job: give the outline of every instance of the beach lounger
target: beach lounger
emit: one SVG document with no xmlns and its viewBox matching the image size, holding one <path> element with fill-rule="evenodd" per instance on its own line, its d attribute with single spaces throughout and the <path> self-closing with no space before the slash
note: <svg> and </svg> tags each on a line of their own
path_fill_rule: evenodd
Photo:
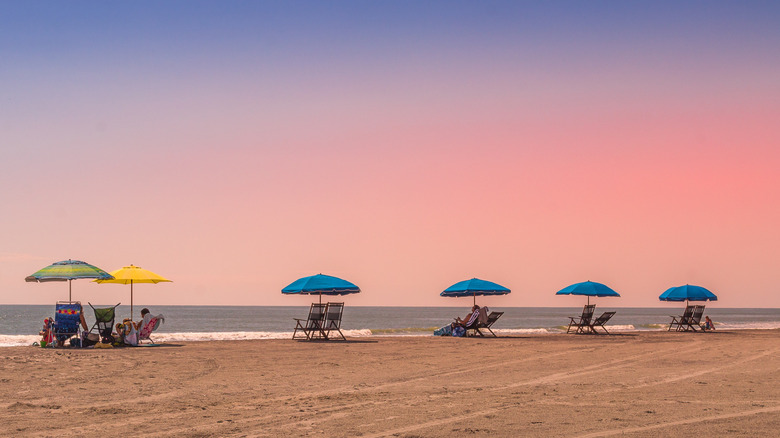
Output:
<svg viewBox="0 0 780 438">
<path fill-rule="evenodd" d="M 596 329 L 597 326 L 600 326 L 604 330 L 606 334 L 610 334 L 607 330 L 604 325 L 613 317 L 616 312 L 612 311 L 613 312 L 605 312 L 593 321 L 590 325 L 590 331 L 595 334 L 600 334 Z"/>
<path fill-rule="evenodd" d="M 681 331 L 689 322 L 695 307 L 697 307 L 693 305 L 687 305 L 682 316 L 676 316 L 670 315 L 672 320 L 667 331 L 671 331 L 674 326 L 676 331 Z"/>
<path fill-rule="evenodd" d="M 158 315 L 153 317 L 149 320 L 147 324 L 140 328 L 138 332 L 138 342 L 139 346 L 143 341 L 149 341 L 153 346 L 155 343 L 151 338 L 151 334 L 158 329 L 165 319 L 163 315 Z"/>
<path fill-rule="evenodd" d="M 341 340 L 346 340 L 346 339 L 340 328 L 343 313 L 344 303 L 327 303 L 326 312 L 323 329 L 324 336 L 326 340 L 331 340 L 331 332 L 336 331 Z"/>
<path fill-rule="evenodd" d="M 596 304 L 592 305 L 588 305 L 584 306 L 583 311 L 581 316 L 577 317 L 569 317 L 570 321 L 569 325 L 567 329 L 567 333 L 570 333 L 571 329 L 575 327 L 575 333 L 587 333 L 591 330 L 590 326 Z"/>
<path fill-rule="evenodd" d="M 328 304 L 316 303 L 312 303 L 307 319 L 301 319 L 295 318 L 296 324 L 292 339 L 305 339 L 310 340 L 320 338 L 324 338 L 325 334 L 322 329 L 323 329 L 325 318 L 325 310 Z M 297 334 L 300 331 L 304 336 L 299 338 Z"/>
<path fill-rule="evenodd" d="M 93 309 L 96 321 L 90 329 L 90 334 L 95 328 L 103 343 L 113 343 L 114 341 L 112 334 L 114 328 L 115 314 L 115 308 L 122 303 L 119 303 L 115 306 L 104 308 L 95 308 L 92 304 L 88 302 L 89 306 Z"/>
<path fill-rule="evenodd" d="M 480 316 L 478 322 L 474 328 L 474 331 L 480 336 L 486 336 L 480 329 L 486 329 L 493 337 L 497 337 L 493 331 L 491 330 L 491 326 L 502 316 L 504 312 L 490 312 L 486 318 L 484 322 Z M 480 308 L 480 313 L 482 310 Z"/>
<path fill-rule="evenodd" d="M 683 328 L 683 331 L 698 331 L 697 327 L 703 331 L 704 331 L 700 323 L 702 317 L 704 312 L 705 306 L 703 305 L 696 305 L 691 316 Z"/>
<path fill-rule="evenodd" d="M 56 303 L 55 310 L 55 319 L 53 325 L 54 332 L 56 337 L 56 346 L 65 346 L 65 342 L 71 337 L 79 335 L 80 331 L 81 312 L 82 310 L 80 302 L 74 301 L 61 301 Z"/>
</svg>

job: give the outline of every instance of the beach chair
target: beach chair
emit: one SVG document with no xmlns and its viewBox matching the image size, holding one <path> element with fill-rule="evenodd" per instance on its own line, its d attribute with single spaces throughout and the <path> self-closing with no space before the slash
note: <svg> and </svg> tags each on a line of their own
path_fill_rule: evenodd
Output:
<svg viewBox="0 0 780 438">
<path fill-rule="evenodd" d="M 346 340 L 346 339 L 340 328 L 343 313 L 344 303 L 327 303 L 323 328 L 323 334 L 326 340 L 331 340 L 331 332 L 336 331 L 341 340 Z"/>
<path fill-rule="evenodd" d="M 570 321 L 569 325 L 567 329 L 567 333 L 570 333 L 571 329 L 575 327 L 575 333 L 588 333 L 591 328 L 590 326 L 596 304 L 592 305 L 588 305 L 584 306 L 581 316 L 577 317 L 569 317 Z"/>
<path fill-rule="evenodd" d="M 78 336 L 80 332 L 80 325 L 82 308 L 80 302 L 74 301 L 58 301 L 55 306 L 55 319 L 53 325 L 56 341 L 56 346 L 65 346 L 65 342 L 70 338 L 74 336 Z"/>
<path fill-rule="evenodd" d="M 158 329 L 160 325 L 164 322 L 165 317 L 161 314 L 151 318 L 138 332 L 138 342 L 139 346 L 143 341 L 149 341 L 150 345 L 155 345 L 155 342 L 151 338 L 151 334 Z"/>
<path fill-rule="evenodd" d="M 590 331 L 595 334 L 600 334 L 596 329 L 597 326 L 599 326 L 603 329 L 606 334 L 610 334 L 607 330 L 604 325 L 613 317 L 616 312 L 612 311 L 613 312 L 605 312 L 593 321 L 590 325 Z"/>
<path fill-rule="evenodd" d="M 119 303 L 111 307 L 103 308 L 95 308 L 92 304 L 88 302 L 89 306 L 93 309 L 96 321 L 88 332 L 92 333 L 96 329 L 97 333 L 100 337 L 102 343 L 113 343 L 114 341 L 112 334 L 114 328 L 115 316 L 115 308 L 122 303 Z"/>
<path fill-rule="evenodd" d="M 703 305 L 696 305 L 691 316 L 683 328 L 683 331 L 698 331 L 697 327 L 703 331 L 704 331 L 700 323 L 702 317 L 704 312 L 705 306 Z"/>
<path fill-rule="evenodd" d="M 301 319 L 295 318 L 296 324 L 293 335 L 293 339 L 304 339 L 311 340 L 317 338 L 324 338 L 325 334 L 322 329 L 324 325 L 326 304 L 318 303 L 312 303 L 307 319 Z M 302 332 L 303 337 L 297 337 L 298 330 Z"/>
<path fill-rule="evenodd" d="M 486 329 L 493 337 L 497 337 L 493 331 L 492 332 L 491 327 L 505 312 L 490 312 L 483 321 L 481 317 L 478 320 L 478 322 L 474 329 L 477 334 L 484 337 L 486 335 L 479 329 Z M 482 310 L 480 308 L 480 313 Z"/>
<path fill-rule="evenodd" d="M 682 316 L 676 316 L 670 315 L 672 320 L 667 331 L 671 331 L 673 327 L 677 327 L 674 329 L 677 331 L 681 331 L 689 322 L 695 307 L 694 305 L 687 305 Z"/>
</svg>

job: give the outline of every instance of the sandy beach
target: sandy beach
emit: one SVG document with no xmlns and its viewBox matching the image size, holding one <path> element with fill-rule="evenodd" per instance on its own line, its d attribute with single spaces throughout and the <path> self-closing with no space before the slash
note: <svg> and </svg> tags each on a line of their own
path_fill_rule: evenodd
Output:
<svg viewBox="0 0 780 438">
<path fill-rule="evenodd" d="M 748 330 L 702 334 L 649 332 L 602 336 L 546 335 L 492 339 L 411 337 L 353 339 L 346 342 L 303 342 L 290 340 L 193 342 L 141 348 L 61 350 L 20 347 L 0 348 L 0 417 L 3 436 L 333 436 L 337 437 L 556 436 L 602 437 L 620 435 L 642 437 L 671 436 L 776 436 L 780 425 L 780 334 L 778 330 Z"/>
</svg>

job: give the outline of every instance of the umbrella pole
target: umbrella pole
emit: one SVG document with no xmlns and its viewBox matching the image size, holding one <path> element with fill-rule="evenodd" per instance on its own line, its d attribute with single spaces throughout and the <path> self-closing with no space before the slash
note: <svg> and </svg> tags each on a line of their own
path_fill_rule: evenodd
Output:
<svg viewBox="0 0 780 438">
<path fill-rule="evenodd" d="M 72 300 L 72 279 L 70 279 L 68 280 L 69 284 L 69 302 L 73 301 Z"/>
<path fill-rule="evenodd" d="M 133 317 L 133 281 L 131 278 L 130 282 L 131 286 L 131 319 L 130 317 L 131 321 Z"/>
</svg>

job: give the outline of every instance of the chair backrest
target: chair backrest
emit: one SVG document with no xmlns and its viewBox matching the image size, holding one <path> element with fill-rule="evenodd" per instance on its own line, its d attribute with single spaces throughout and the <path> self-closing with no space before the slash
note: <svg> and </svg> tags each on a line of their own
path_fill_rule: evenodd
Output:
<svg viewBox="0 0 780 438">
<path fill-rule="evenodd" d="M 690 319 L 693 313 L 696 306 L 692 305 L 688 305 L 685 309 L 682 316 L 680 321 L 684 323 L 687 323 Z"/>
<path fill-rule="evenodd" d="M 584 306 L 582 314 L 580 323 L 583 324 L 590 324 L 591 321 L 595 310 L 596 305 L 592 305 L 588 305 Z"/>
<path fill-rule="evenodd" d="M 704 305 L 696 305 L 691 317 L 690 318 L 690 324 L 699 324 L 700 321 L 704 311 L 705 307 Z"/>
<path fill-rule="evenodd" d="M 612 318 L 612 316 L 617 312 L 611 311 L 613 312 L 605 312 L 596 319 L 593 323 L 593 325 L 597 325 L 602 326 Z"/>
<path fill-rule="evenodd" d="M 490 312 L 488 307 L 484 306 L 479 309 L 479 313 L 477 319 L 478 323 L 481 325 L 487 325 L 489 321 L 490 314 L 488 313 Z"/>
<path fill-rule="evenodd" d="M 158 316 L 152 317 L 146 325 L 142 327 L 138 333 L 139 339 L 147 339 L 150 337 L 151 333 L 155 331 L 160 325 L 163 320 L 163 316 L 159 315 Z"/>
<path fill-rule="evenodd" d="M 488 315 L 488 320 L 487 325 L 489 326 L 496 322 L 504 313 L 505 312 L 491 312 L 489 316 Z"/>
<path fill-rule="evenodd" d="M 55 325 L 58 333 L 77 333 L 81 318 L 81 306 L 80 302 L 62 301 L 56 303 L 55 318 L 54 326 Z"/>
<path fill-rule="evenodd" d="M 309 314 L 307 319 L 306 328 L 317 328 L 322 327 L 323 323 L 325 319 L 325 315 L 327 304 L 317 303 L 313 303 L 310 308 Z"/>
<path fill-rule="evenodd" d="M 340 329 L 341 322 L 343 313 L 344 303 L 327 303 L 326 311 L 326 315 L 324 329 Z"/>
</svg>

